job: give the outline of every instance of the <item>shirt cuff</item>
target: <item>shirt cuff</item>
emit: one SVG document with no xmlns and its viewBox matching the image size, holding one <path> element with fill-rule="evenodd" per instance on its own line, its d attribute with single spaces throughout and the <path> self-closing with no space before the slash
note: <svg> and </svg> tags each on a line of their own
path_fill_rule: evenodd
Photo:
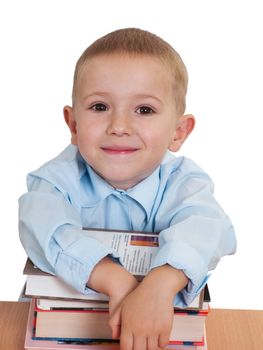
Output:
<svg viewBox="0 0 263 350">
<path fill-rule="evenodd" d="M 157 253 L 153 260 L 151 265 L 151 269 L 167 264 L 179 270 L 182 270 L 189 279 L 187 286 L 179 292 L 176 296 L 174 300 L 174 306 L 179 307 L 185 307 L 189 305 L 201 291 L 205 285 L 208 279 L 207 273 L 208 273 L 206 265 L 202 259 L 202 258 L 194 248 L 182 242 L 171 242 L 165 244 L 159 248 Z"/>
<path fill-rule="evenodd" d="M 77 240 L 70 245 L 67 249 L 61 251 L 58 256 L 55 267 L 55 274 L 58 276 L 75 289 L 81 293 L 84 294 L 94 293 L 94 290 L 88 288 L 86 284 L 93 269 L 98 262 L 103 258 L 109 255 L 114 261 L 119 262 L 119 256 L 114 253 L 111 249 L 94 239 L 90 237 L 83 237 L 83 236 Z"/>
</svg>

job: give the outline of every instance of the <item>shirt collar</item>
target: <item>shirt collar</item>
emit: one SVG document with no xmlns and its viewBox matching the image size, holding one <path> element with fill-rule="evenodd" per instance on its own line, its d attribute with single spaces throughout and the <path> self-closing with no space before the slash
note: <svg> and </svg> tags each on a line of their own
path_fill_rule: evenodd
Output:
<svg viewBox="0 0 263 350">
<path fill-rule="evenodd" d="M 125 191 L 129 196 L 141 204 L 145 211 L 147 215 L 147 219 L 149 219 L 159 190 L 161 186 L 162 178 L 163 177 L 162 172 L 163 168 L 166 168 L 166 165 L 176 158 L 169 150 L 165 154 L 159 167 L 156 168 L 153 173 L 142 181 L 132 188 Z"/>
<path fill-rule="evenodd" d="M 144 209 L 147 215 L 147 218 L 149 218 L 151 213 L 154 202 L 158 191 L 159 185 L 159 174 L 160 166 L 149 176 L 139 183 L 133 187 L 125 191 L 126 190 L 115 189 L 102 178 L 86 163 L 86 170 L 87 172 L 85 177 L 88 177 L 88 183 L 85 187 L 85 191 L 87 195 L 85 202 L 85 206 L 91 207 L 97 205 L 101 201 L 102 201 L 112 194 L 117 192 L 121 192 L 128 196 L 139 203 Z M 84 180 L 83 176 L 81 180 Z"/>
<path fill-rule="evenodd" d="M 136 185 L 126 191 L 127 195 L 128 195 L 139 203 L 143 207 L 146 212 L 148 218 L 150 217 L 151 213 L 159 187 L 160 179 L 159 180 L 159 175 L 160 167 L 158 167 L 152 174 Z"/>
<path fill-rule="evenodd" d="M 87 170 L 86 176 L 88 179 L 88 183 L 86 187 L 85 185 L 85 189 L 87 194 L 87 206 L 94 206 L 96 205 L 114 192 L 114 188 L 109 184 L 101 177 L 86 163 L 86 172 Z"/>
</svg>

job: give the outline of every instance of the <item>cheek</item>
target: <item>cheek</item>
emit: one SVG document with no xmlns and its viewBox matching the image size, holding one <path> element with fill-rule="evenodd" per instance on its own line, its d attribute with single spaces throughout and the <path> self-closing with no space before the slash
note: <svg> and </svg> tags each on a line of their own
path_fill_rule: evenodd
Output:
<svg viewBox="0 0 263 350">
<path fill-rule="evenodd" d="M 97 118 L 93 118 L 85 117 L 87 118 L 82 118 L 77 124 L 77 131 L 79 135 L 83 137 L 87 136 L 92 137 L 93 135 L 97 135 L 102 134 L 105 128 L 103 121 Z"/>
<path fill-rule="evenodd" d="M 76 131 L 78 136 L 80 139 L 84 139 L 91 134 L 91 130 L 93 129 L 91 124 L 90 126 L 90 124 L 87 119 L 79 119 L 76 126 Z"/>
<path fill-rule="evenodd" d="M 90 126 L 85 125 L 81 125 L 78 129 L 77 132 L 78 146 L 87 152 L 90 152 L 92 148 L 97 146 L 100 142 L 101 138 L 98 128 Z"/>
<path fill-rule="evenodd" d="M 168 127 L 163 126 L 165 125 L 158 125 L 158 127 L 152 129 L 146 128 L 144 129 L 143 136 L 144 142 L 149 146 L 154 149 L 158 149 L 160 150 L 166 148 L 168 148 L 169 142 L 171 140 L 172 136 L 172 130 L 170 126 Z"/>
</svg>

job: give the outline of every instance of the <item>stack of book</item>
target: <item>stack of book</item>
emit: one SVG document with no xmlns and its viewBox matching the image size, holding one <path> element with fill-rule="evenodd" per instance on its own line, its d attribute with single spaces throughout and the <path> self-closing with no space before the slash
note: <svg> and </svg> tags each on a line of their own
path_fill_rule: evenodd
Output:
<svg viewBox="0 0 263 350">
<path fill-rule="evenodd" d="M 24 295 L 31 298 L 25 342 L 25 349 L 29 350 L 38 349 L 46 350 L 59 349 L 72 349 L 117 350 L 119 346 L 118 341 L 111 339 L 111 330 L 108 324 L 109 318 L 108 297 L 104 294 L 92 292 L 86 295 L 80 294 L 55 276 L 45 273 L 34 266 L 28 258 L 23 272 L 27 276 Z M 110 245 L 121 255 L 121 260 L 125 268 L 140 278 L 147 274 L 152 258 L 158 247 L 158 234 L 152 233 L 143 233 L 93 230 L 87 231 L 87 235 L 93 235 Z M 202 350 L 207 349 L 206 342 L 205 323 L 209 310 L 210 297 L 207 285 L 191 304 L 185 309 L 174 309 L 174 319 L 168 349 L 179 350 Z"/>
</svg>

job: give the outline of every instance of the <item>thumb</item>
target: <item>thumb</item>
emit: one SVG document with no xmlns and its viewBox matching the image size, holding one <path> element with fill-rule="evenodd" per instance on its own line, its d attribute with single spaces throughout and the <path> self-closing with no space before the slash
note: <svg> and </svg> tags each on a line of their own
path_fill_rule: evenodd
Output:
<svg viewBox="0 0 263 350">
<path fill-rule="evenodd" d="M 110 315 L 109 325 L 112 331 L 112 337 L 113 339 L 117 339 L 120 338 L 121 328 L 121 309 L 122 308 L 118 307 L 117 308 L 111 316 Z"/>
</svg>

